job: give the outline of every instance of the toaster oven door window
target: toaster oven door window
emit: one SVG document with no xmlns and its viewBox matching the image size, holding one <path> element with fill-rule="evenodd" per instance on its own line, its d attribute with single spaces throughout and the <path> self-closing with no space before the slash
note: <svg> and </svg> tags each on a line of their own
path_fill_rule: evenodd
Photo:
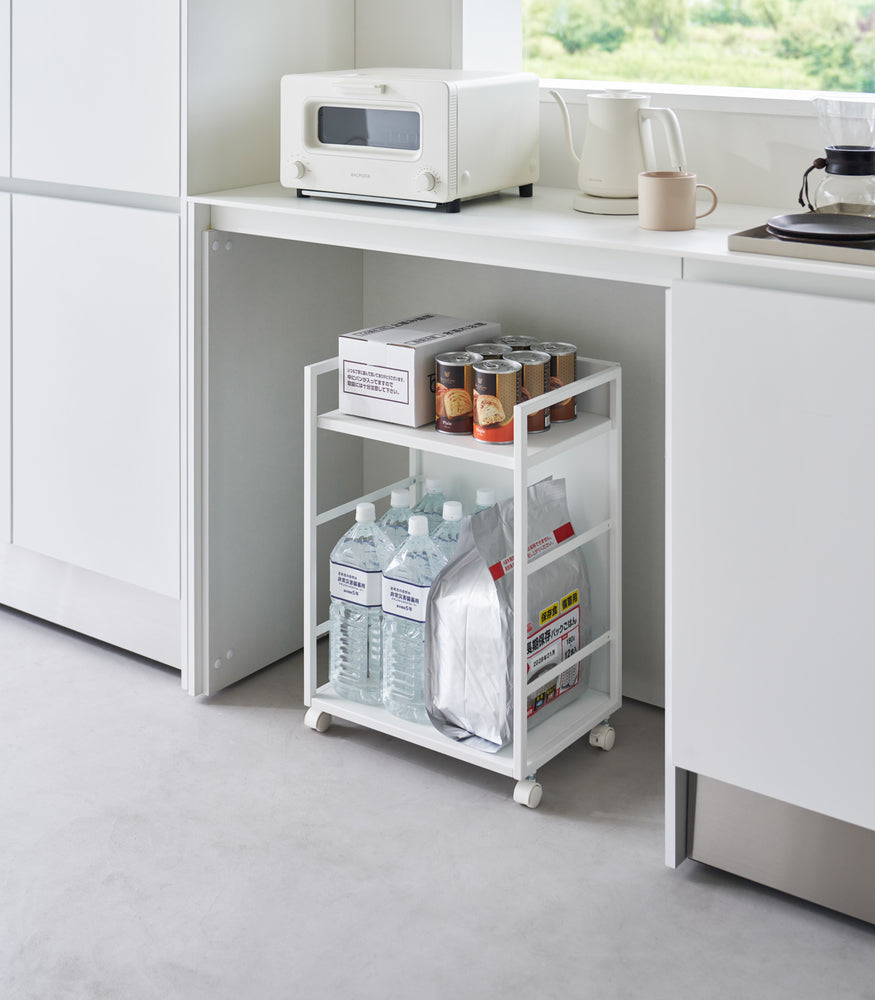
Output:
<svg viewBox="0 0 875 1000">
<path fill-rule="evenodd" d="M 318 139 L 320 143 L 330 145 L 352 145 L 376 148 L 416 151 L 420 148 L 420 115 L 417 111 L 406 110 L 335 106 L 320 106 L 318 112 Z"/>
</svg>

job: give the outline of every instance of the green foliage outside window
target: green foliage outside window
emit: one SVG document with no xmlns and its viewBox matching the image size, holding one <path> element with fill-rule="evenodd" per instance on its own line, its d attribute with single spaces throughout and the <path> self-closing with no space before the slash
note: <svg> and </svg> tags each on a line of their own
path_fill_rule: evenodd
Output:
<svg viewBox="0 0 875 1000">
<path fill-rule="evenodd" d="M 577 78 L 602 81 L 628 81 L 875 93 L 875 0 L 524 0 L 524 67 L 544 78 Z"/>
</svg>

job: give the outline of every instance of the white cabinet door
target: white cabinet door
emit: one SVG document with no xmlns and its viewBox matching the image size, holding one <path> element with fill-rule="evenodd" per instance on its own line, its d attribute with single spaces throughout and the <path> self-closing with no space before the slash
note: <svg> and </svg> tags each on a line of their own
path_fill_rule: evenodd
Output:
<svg viewBox="0 0 875 1000">
<path fill-rule="evenodd" d="M 13 197 L 12 480 L 12 544 L 167 597 L 180 598 L 180 222 L 175 214 L 18 195 Z"/>
<path fill-rule="evenodd" d="M 875 304 L 714 284 L 683 282 L 673 286 L 669 362 L 669 591 L 671 740 L 673 765 L 861 826 L 875 829 L 873 785 L 875 680 L 872 647 L 872 599 L 875 570 Z"/>
<path fill-rule="evenodd" d="M 9 141 L 10 109 L 10 0 L 0 0 L 0 176 L 10 176 L 10 145 Z"/>
<path fill-rule="evenodd" d="M 80 0 L 75 4 L 60 0 L 12 0 L 12 166 L 15 177 L 60 183 L 175 196 L 180 192 L 180 0 Z"/>
<path fill-rule="evenodd" d="M 9 543 L 11 536 L 11 409 L 10 405 L 11 291 L 9 276 L 10 272 L 10 211 L 11 197 L 7 194 L 0 194 L 0 547 Z"/>
</svg>

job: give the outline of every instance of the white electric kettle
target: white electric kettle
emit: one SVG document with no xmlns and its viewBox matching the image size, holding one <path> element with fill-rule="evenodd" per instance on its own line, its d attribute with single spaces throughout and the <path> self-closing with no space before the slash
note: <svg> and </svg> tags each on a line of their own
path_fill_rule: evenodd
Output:
<svg viewBox="0 0 875 1000">
<path fill-rule="evenodd" d="M 580 157 L 575 153 L 570 118 L 566 104 L 557 91 L 550 92 L 559 105 L 563 116 L 569 152 L 575 161 L 579 163 L 578 184 L 580 190 L 573 203 L 574 210 L 598 214 L 637 215 L 637 196 L 638 174 L 644 170 L 658 170 L 651 131 L 651 120 L 660 120 L 665 130 L 672 170 L 686 171 L 684 146 L 677 117 L 670 108 L 649 108 L 650 96 L 618 90 L 587 94 L 588 123 Z"/>
</svg>

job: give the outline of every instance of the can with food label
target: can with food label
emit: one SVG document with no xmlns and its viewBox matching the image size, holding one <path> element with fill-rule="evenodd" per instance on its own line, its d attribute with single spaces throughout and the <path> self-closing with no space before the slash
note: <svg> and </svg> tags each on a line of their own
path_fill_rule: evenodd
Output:
<svg viewBox="0 0 875 1000">
<path fill-rule="evenodd" d="M 442 353 L 435 358 L 436 385 L 435 390 L 435 427 L 438 432 L 450 434 L 471 434 L 473 426 L 473 363 L 483 360 L 480 354 L 466 351 Z"/>
<path fill-rule="evenodd" d="M 502 342 L 494 341 L 468 345 L 464 349 L 465 351 L 479 354 L 485 360 L 496 360 L 504 357 L 511 352 L 512 348 Z"/>
<path fill-rule="evenodd" d="M 507 358 L 522 364 L 522 380 L 521 397 L 524 402 L 549 391 L 550 385 L 550 372 L 551 356 L 543 351 L 527 350 L 523 351 L 515 351 Z M 530 413 L 527 419 L 527 428 L 530 433 L 537 433 L 549 430 L 551 420 L 550 407 Z"/>
<path fill-rule="evenodd" d="M 513 407 L 521 401 L 522 367 L 518 362 L 507 359 L 474 362 L 474 408 L 473 435 L 476 440 L 491 443 L 509 443 L 513 441 Z"/>
<path fill-rule="evenodd" d="M 537 339 L 531 336 L 509 335 L 498 337 L 497 341 L 510 347 L 512 351 L 519 351 L 530 350 Z"/>
<path fill-rule="evenodd" d="M 543 342 L 535 345 L 533 349 L 547 353 L 550 357 L 550 390 L 558 389 L 576 380 L 576 359 L 577 349 L 574 345 L 552 342 Z M 576 419 L 576 398 L 572 396 L 550 407 L 551 421 L 556 422 L 570 421 Z"/>
</svg>

